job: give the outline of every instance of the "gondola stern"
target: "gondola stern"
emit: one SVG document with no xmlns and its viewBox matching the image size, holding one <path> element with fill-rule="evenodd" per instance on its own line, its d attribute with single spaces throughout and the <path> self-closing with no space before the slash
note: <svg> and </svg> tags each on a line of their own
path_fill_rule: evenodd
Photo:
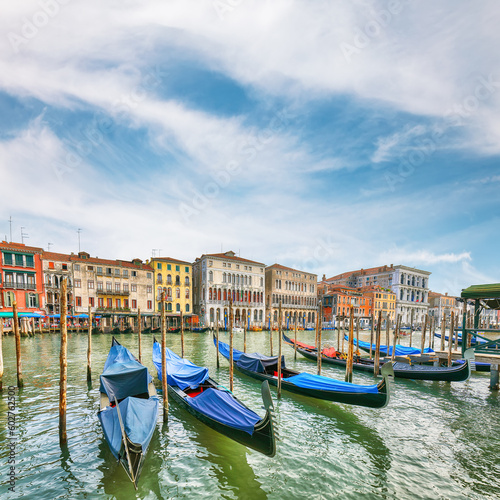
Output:
<svg viewBox="0 0 500 500">
<path fill-rule="evenodd" d="M 265 454 L 270 457 L 274 457 L 276 453 L 276 448 L 277 432 L 275 428 L 276 424 L 274 418 L 274 404 L 272 398 L 268 381 L 266 379 L 261 385 L 261 393 L 265 409 L 266 409 L 266 415 L 265 419 L 269 421 L 270 433 L 270 439 L 271 445 L 269 451 Z"/>
<path fill-rule="evenodd" d="M 385 385 L 386 396 L 384 405 L 379 408 L 383 408 L 387 406 L 390 400 L 391 393 L 393 389 L 394 385 L 394 370 L 392 361 L 388 361 L 382 366 L 381 370 L 381 374 L 383 378 L 383 382 Z"/>
</svg>

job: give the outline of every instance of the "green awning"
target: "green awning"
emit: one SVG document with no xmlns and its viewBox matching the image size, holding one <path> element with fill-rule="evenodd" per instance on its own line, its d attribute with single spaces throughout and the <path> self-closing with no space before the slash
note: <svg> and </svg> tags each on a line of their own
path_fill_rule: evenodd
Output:
<svg viewBox="0 0 500 500">
<path fill-rule="evenodd" d="M 494 284 L 474 285 L 462 290 L 461 297 L 469 299 L 500 299 L 500 283 Z"/>
</svg>

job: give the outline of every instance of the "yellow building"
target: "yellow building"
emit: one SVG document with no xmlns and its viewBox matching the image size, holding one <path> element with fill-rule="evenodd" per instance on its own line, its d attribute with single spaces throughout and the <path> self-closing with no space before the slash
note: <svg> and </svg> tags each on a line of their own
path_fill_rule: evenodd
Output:
<svg viewBox="0 0 500 500">
<path fill-rule="evenodd" d="M 168 315 L 180 315 L 181 311 L 185 317 L 192 314 L 192 265 L 191 263 L 167 257 L 153 257 L 149 263 L 154 270 L 155 296 L 155 312 L 161 312 L 161 292 L 165 292 L 166 304 L 166 310 Z"/>
</svg>

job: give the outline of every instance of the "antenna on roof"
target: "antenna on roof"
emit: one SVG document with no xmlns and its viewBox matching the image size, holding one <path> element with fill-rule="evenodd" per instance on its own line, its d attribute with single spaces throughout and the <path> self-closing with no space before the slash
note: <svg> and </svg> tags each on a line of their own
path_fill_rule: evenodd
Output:
<svg viewBox="0 0 500 500">
<path fill-rule="evenodd" d="M 48 250 L 50 253 L 50 247 L 53 246 L 53 243 L 50 243 L 49 241 L 48 246 Z"/>
<path fill-rule="evenodd" d="M 80 249 L 80 234 L 82 230 L 81 228 L 78 228 L 77 232 L 78 234 L 78 248 L 79 254 L 81 250 Z"/>
<path fill-rule="evenodd" d="M 30 237 L 26 234 L 28 233 L 24 233 L 23 229 L 25 229 L 25 227 L 21 226 L 21 243 L 24 244 L 24 238 L 28 238 Z"/>
<path fill-rule="evenodd" d="M 12 216 L 9 217 L 10 231 L 10 242 L 12 242 Z"/>
<path fill-rule="evenodd" d="M 158 249 L 158 257 L 161 257 L 161 253 L 162 249 Z"/>
</svg>

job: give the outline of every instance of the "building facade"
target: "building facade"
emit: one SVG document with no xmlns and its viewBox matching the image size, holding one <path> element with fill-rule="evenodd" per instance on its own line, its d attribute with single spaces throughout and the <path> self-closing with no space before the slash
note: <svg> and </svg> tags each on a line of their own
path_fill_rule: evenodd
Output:
<svg viewBox="0 0 500 500">
<path fill-rule="evenodd" d="M 282 306 L 282 317 L 284 326 L 296 324 L 302 326 L 306 324 L 313 324 L 316 322 L 317 306 L 317 275 L 286 267 L 279 264 L 274 264 L 265 268 L 266 321 L 270 320 L 275 325 L 278 321 L 278 312 L 280 299 Z"/>
<path fill-rule="evenodd" d="M 360 291 L 352 287 L 347 286 L 326 284 L 323 282 L 318 285 L 319 291 L 319 296 L 323 305 L 323 321 L 337 325 L 336 321 L 342 318 L 349 318 L 352 306 L 354 316 L 360 319 L 360 324 L 364 325 L 370 316 L 372 307 L 372 302 L 371 298 L 367 297 Z"/>
<path fill-rule="evenodd" d="M 161 293 L 164 292 L 166 303 L 166 310 L 168 315 L 180 315 L 181 311 L 184 315 L 191 315 L 193 311 L 192 304 L 192 263 L 166 257 L 155 257 L 148 262 L 154 271 L 154 279 L 156 296 L 155 299 L 155 308 L 156 312 L 161 312 Z"/>
<path fill-rule="evenodd" d="M 60 314 L 60 288 L 63 277 L 67 277 L 67 294 L 68 314 L 72 315 L 75 311 L 74 309 L 75 305 L 73 291 L 73 264 L 70 259 L 70 255 L 51 252 L 43 252 L 42 257 L 43 280 L 45 285 L 45 290 L 42 307 L 47 314 Z"/>
<path fill-rule="evenodd" d="M 44 289 L 41 256 L 43 249 L 36 247 L 29 247 L 23 244 L 3 241 L 0 244 L 0 312 L 5 313 L 12 313 L 12 307 L 15 300 L 19 312 L 36 312 L 40 313 L 43 302 L 43 297 Z"/>
<path fill-rule="evenodd" d="M 380 312 L 383 319 L 389 319 L 389 321 L 394 322 L 396 318 L 396 294 L 390 289 L 382 287 L 378 285 L 372 285 L 374 286 L 364 287 L 360 289 L 362 292 L 364 297 L 369 299 L 371 303 L 370 313 L 376 318 L 378 318 Z"/>
<path fill-rule="evenodd" d="M 360 289 L 371 286 L 379 286 L 393 291 L 396 296 L 396 315 L 400 314 L 403 325 L 409 325 L 413 312 L 413 321 L 417 324 L 422 324 L 428 311 L 429 304 L 428 300 L 430 272 L 401 265 L 395 266 L 391 264 L 378 267 L 347 272 L 322 281 L 329 284 L 341 284 Z"/>
<path fill-rule="evenodd" d="M 223 253 L 211 254 L 204 254 L 193 263 L 193 301 L 194 313 L 198 315 L 202 324 L 213 327 L 217 324 L 221 327 L 227 326 L 229 310 L 229 298 L 232 297 L 234 321 L 235 326 L 241 326 L 245 323 L 251 326 L 263 326 L 265 319 L 264 290 L 265 264 L 238 257 L 233 251 Z"/>
<path fill-rule="evenodd" d="M 443 294 L 429 291 L 429 315 L 433 317 L 437 326 L 440 326 L 444 315 L 448 322 L 452 312 L 456 315 L 454 316 L 460 315 L 463 309 L 463 305 L 456 301 L 457 297 L 448 295 L 447 293 Z M 459 320 L 461 322 L 461 316 Z M 462 306 L 462 309 L 459 307 Z"/>
</svg>

